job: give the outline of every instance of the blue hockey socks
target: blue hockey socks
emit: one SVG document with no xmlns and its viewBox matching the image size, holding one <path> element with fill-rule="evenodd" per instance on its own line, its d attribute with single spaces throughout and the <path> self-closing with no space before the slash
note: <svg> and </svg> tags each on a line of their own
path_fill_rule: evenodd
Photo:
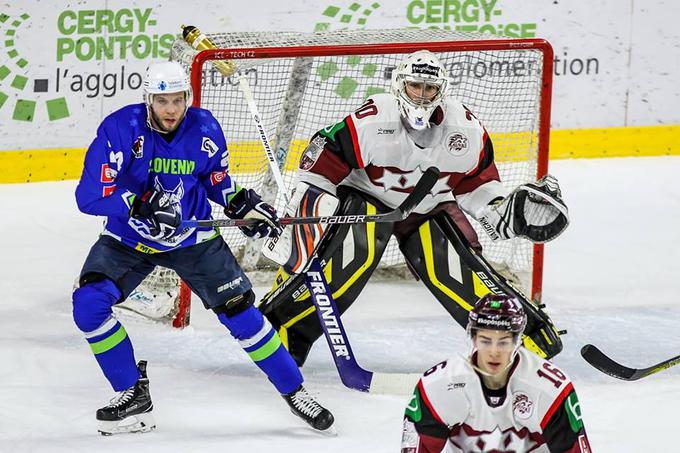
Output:
<svg viewBox="0 0 680 453">
<path fill-rule="evenodd" d="M 303 383 L 303 377 L 295 362 L 283 345 L 278 335 L 269 322 L 255 306 L 250 306 L 245 310 L 230 317 L 223 313 L 219 313 L 218 317 L 221 323 L 226 326 L 255 363 L 267 376 L 272 383 L 281 394 L 288 394 L 296 390 Z"/>
<path fill-rule="evenodd" d="M 132 344 L 123 326 L 117 320 L 113 314 L 111 307 L 117 302 L 122 294 L 111 280 L 106 279 L 96 282 L 89 283 L 75 290 L 73 294 L 73 318 L 78 328 L 83 332 L 100 367 L 115 391 L 121 391 L 133 386 L 140 376 L 136 363 Z"/>
</svg>

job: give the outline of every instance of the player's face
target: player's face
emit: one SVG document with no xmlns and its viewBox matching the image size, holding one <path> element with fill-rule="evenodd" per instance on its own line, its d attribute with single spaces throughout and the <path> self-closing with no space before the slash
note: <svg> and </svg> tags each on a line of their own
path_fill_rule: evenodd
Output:
<svg viewBox="0 0 680 453">
<path fill-rule="evenodd" d="M 515 338 L 512 333 L 501 331 L 478 329 L 474 338 L 474 345 L 477 351 L 477 366 L 483 371 L 491 375 L 495 375 L 506 370 L 512 358 L 515 348 Z"/>
<path fill-rule="evenodd" d="M 411 100 L 418 104 L 431 102 L 439 92 L 439 86 L 432 84 L 423 82 L 407 81 L 405 86 L 407 94 Z"/>
<path fill-rule="evenodd" d="M 151 119 L 154 127 L 165 132 L 171 132 L 178 128 L 186 110 L 186 101 L 184 92 L 179 93 L 165 94 L 157 94 L 153 96 L 153 100 L 151 106 Z"/>
</svg>

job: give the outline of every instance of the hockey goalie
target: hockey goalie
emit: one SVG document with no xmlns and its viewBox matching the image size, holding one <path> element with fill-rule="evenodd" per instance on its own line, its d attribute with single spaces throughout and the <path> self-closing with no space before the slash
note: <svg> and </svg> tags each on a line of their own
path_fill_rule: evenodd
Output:
<svg viewBox="0 0 680 453">
<path fill-rule="evenodd" d="M 391 223 L 288 225 L 279 239 L 266 241 L 262 253 L 282 266 L 273 289 L 258 306 L 279 333 L 298 365 L 304 364 L 311 346 L 322 332 L 308 292 L 304 291 L 303 273 L 311 257 L 318 256 L 325 265 L 325 274 L 341 314 L 355 301 L 377 266 L 391 236 L 395 236 L 410 269 L 461 326 L 466 327 L 469 311 L 476 300 L 487 293 L 506 294 L 520 299 L 529 317 L 523 339 L 525 346 L 545 358 L 553 357 L 562 350 L 559 333 L 545 312 L 512 286 L 484 260 L 478 238 L 464 212 L 478 221 L 494 241 L 521 236 L 535 242 L 547 242 L 558 236 L 568 225 L 568 211 L 562 199 L 557 179 L 549 176 L 509 191 L 502 186 L 494 158 L 493 144 L 483 125 L 463 104 L 447 95 L 448 81 L 444 67 L 434 54 L 424 50 L 408 55 L 393 72 L 391 92 L 373 95 L 351 115 L 315 134 L 301 157 L 297 184 L 287 211 L 288 216 L 362 215 L 391 211 L 402 202 L 427 168 L 433 166 L 440 170 L 439 180 L 406 220 Z"/>
</svg>

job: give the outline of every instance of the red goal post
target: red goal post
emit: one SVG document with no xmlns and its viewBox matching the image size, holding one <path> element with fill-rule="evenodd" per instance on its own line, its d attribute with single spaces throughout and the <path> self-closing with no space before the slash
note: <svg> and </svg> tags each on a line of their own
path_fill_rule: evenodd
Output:
<svg viewBox="0 0 680 453">
<path fill-rule="evenodd" d="M 388 90 L 390 71 L 404 55 L 422 49 L 436 53 L 450 72 L 451 94 L 466 104 L 484 124 L 494 144 L 496 159 L 503 182 L 509 189 L 547 174 L 553 68 L 553 49 L 544 39 L 507 39 L 484 35 L 437 30 L 402 29 L 398 30 L 366 30 L 311 33 L 228 33 L 207 35 L 219 48 L 197 51 L 180 39 L 173 44 L 172 58 L 184 64 L 190 71 L 195 106 L 206 108 L 214 114 L 224 130 L 230 154 L 230 170 L 239 184 L 259 191 L 282 212 L 285 200 L 272 183 L 264 151 L 243 95 L 239 90 L 237 76 L 242 75 L 248 80 L 267 134 L 279 156 L 279 162 L 288 190 L 292 188 L 297 162 L 307 140 L 318 130 L 334 123 L 360 106 L 367 95 Z M 487 257 L 495 266 L 504 267 L 537 302 L 541 299 L 543 268 L 543 246 L 519 238 L 493 244 L 480 229 L 478 233 Z M 259 246 L 248 245 L 236 229 L 225 229 L 223 235 L 246 270 L 258 269 L 263 263 L 259 259 Z M 191 292 L 182 283 L 174 324 L 181 327 L 187 318 Z M 228 78 L 221 74 L 209 62 L 228 60 L 235 62 L 237 73 Z M 399 263 L 399 250 L 391 243 L 381 261 L 389 267 Z M 214 216 L 221 216 L 221 209 L 215 209 Z"/>
</svg>

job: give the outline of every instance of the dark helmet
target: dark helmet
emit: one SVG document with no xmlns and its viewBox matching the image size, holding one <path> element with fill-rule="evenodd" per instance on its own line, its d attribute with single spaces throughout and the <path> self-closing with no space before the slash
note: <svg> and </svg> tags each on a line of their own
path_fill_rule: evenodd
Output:
<svg viewBox="0 0 680 453">
<path fill-rule="evenodd" d="M 489 293 L 478 300 L 470 312 L 467 330 L 470 335 L 474 329 L 484 329 L 506 331 L 517 334 L 521 334 L 526 326 L 527 320 L 523 307 L 517 298 L 506 295 L 498 295 Z"/>
</svg>

